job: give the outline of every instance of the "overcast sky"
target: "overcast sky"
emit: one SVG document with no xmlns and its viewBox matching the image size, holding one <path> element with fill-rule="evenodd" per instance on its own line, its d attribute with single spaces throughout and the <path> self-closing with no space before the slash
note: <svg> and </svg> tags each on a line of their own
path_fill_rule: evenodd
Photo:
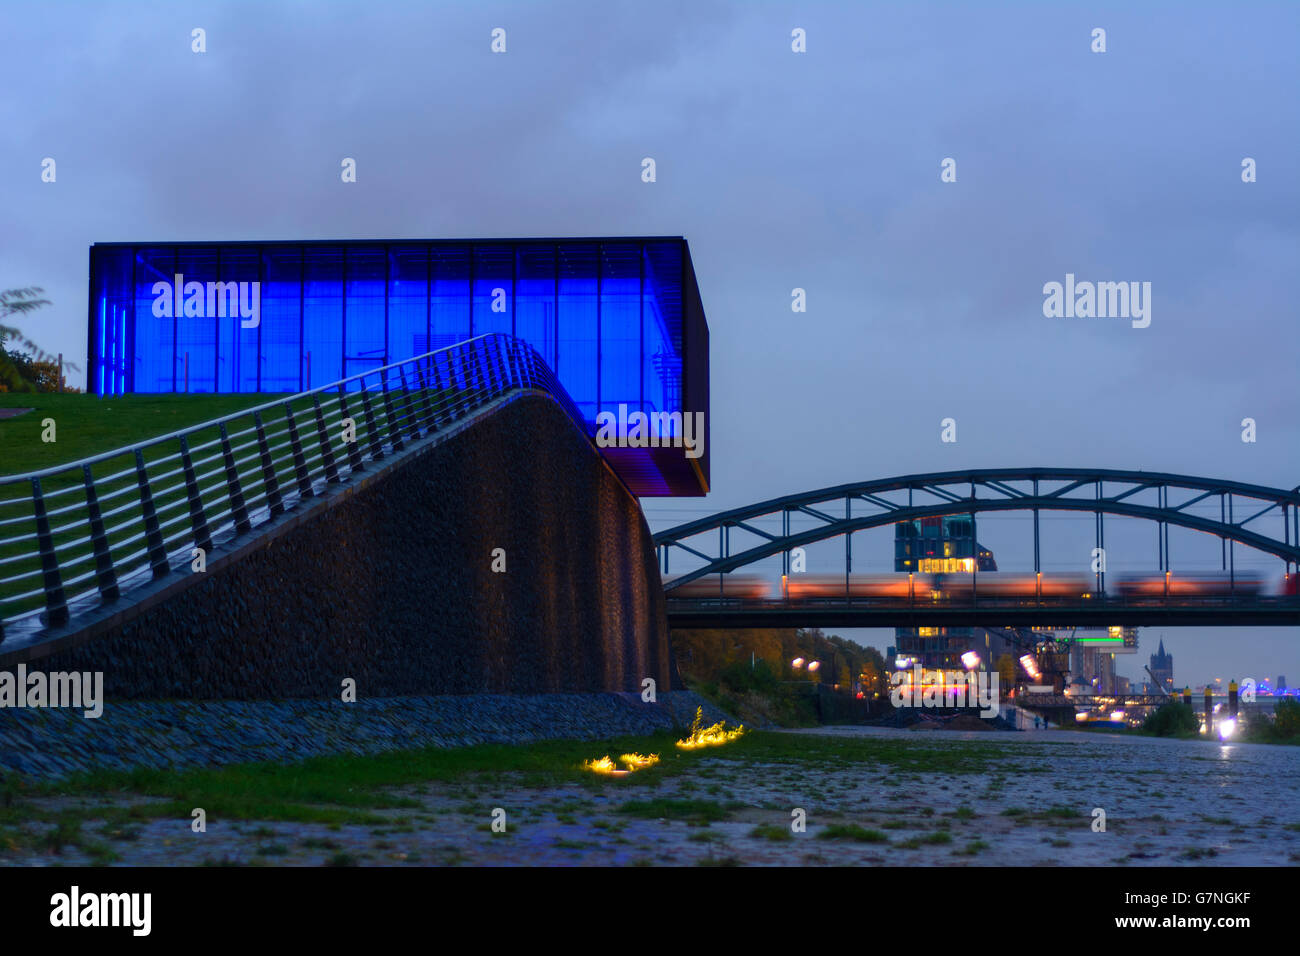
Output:
<svg viewBox="0 0 1300 956">
<path fill-rule="evenodd" d="M 1042 465 L 1142 468 L 1292 487 L 1300 482 L 1300 110 L 1300 4 L 1074 4 L 544 3 L 168 3 L 4 3 L 0 18 L 0 288 L 39 284 L 55 303 L 26 329 L 42 346 L 84 364 L 87 248 L 92 241 L 683 235 L 689 240 L 712 334 L 712 495 L 645 505 L 655 530 L 726 507 L 842 482 L 948 468 Z M 1300 629 L 1164 630 L 1180 684 L 1219 676 L 1300 677 Z M 1151 320 L 1045 318 L 1043 286 L 1070 273 L 1080 280 L 1151 282 Z M 1025 523 L 986 521 L 979 531 L 1004 568 L 1032 567 Z M 1217 567 L 1219 546 L 1187 543 L 1171 532 L 1174 566 Z M 890 567 L 888 536 L 855 546 L 855 554 Z M 1143 652 L 1120 667 L 1136 678 L 1159 634 L 1143 631 Z M 1146 548 L 1120 563 L 1155 568 L 1154 530 Z M 1075 551 L 1056 549 L 1047 561 L 1058 569 L 1079 567 Z M 1237 561 L 1279 576 L 1280 564 L 1244 555 Z M 340 182 L 341 158 L 357 159 L 357 183 Z M 957 419 L 957 443 L 940 442 L 942 418 Z M 1241 442 L 1242 418 L 1257 420 L 1258 441 Z M 657 183 L 641 182 L 641 160 L 656 159 Z M 494 27 L 506 29 L 506 54 L 490 52 Z M 793 288 L 806 289 L 807 313 L 791 312 Z M 193 28 L 206 30 L 207 53 L 191 52 Z M 41 182 L 43 158 L 56 159 L 57 182 Z M 941 160 L 956 160 L 956 182 L 940 182 Z M 792 29 L 805 29 L 807 53 L 791 52 Z M 1242 183 L 1243 158 L 1256 160 L 1257 182 Z M 1091 52 L 1096 27 L 1106 30 L 1106 53 Z M 883 647 L 889 633 L 856 634 Z"/>
</svg>

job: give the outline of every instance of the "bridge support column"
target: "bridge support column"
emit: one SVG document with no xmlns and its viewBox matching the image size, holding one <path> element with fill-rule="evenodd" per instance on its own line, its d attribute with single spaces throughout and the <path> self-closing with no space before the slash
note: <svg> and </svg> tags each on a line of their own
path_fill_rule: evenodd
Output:
<svg viewBox="0 0 1300 956">
<path fill-rule="evenodd" d="M 850 578 L 852 567 L 852 531 L 847 531 L 845 537 L 845 588 L 846 599 L 850 594 Z M 851 498 L 845 497 L 845 517 L 846 521 L 851 520 Z"/>
</svg>

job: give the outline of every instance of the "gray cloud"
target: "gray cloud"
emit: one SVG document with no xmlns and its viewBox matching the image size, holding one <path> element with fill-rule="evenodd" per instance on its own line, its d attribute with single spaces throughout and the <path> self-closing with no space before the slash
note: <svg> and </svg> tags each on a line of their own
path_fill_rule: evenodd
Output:
<svg viewBox="0 0 1300 956">
<path fill-rule="evenodd" d="M 1143 467 L 1290 486 L 1300 482 L 1300 340 L 1295 282 L 1300 254 L 1300 128 L 1294 107 L 1300 15 L 1293 4 L 1259 5 L 1245 18 L 1228 3 L 1136 10 L 1125 4 L 902 5 L 694 3 L 359 4 L 49 4 L 4 7 L 0 64 L 0 258 L 2 286 L 43 285 L 55 304 L 30 331 L 47 349 L 84 356 L 87 245 L 98 240 L 625 234 L 685 234 L 690 241 L 713 333 L 713 493 L 707 501 L 646 503 L 656 527 L 700 512 L 839 481 L 950 467 L 1037 464 Z M 1154 323 L 1143 331 L 1114 320 L 1045 320 L 1040 287 L 1065 275 L 1153 282 Z M 1188 633 L 1179 678 L 1299 670 L 1293 630 L 1225 643 L 1226 632 Z M 1008 535 L 998 554 L 1008 566 L 1026 560 L 1027 546 Z M 1242 445 L 1238 422 L 1248 414 L 1260 421 L 1260 443 Z M 938 420 L 959 418 L 959 446 L 938 443 Z M 1238 163 L 1247 154 L 1259 160 L 1259 183 L 1241 184 Z M 1110 53 L 1087 52 L 1091 27 L 1106 27 Z M 507 28 L 509 54 L 489 54 L 489 30 Z M 809 314 L 790 314 L 790 288 L 808 289 Z M 358 184 L 339 183 L 341 157 L 358 159 Z M 808 54 L 789 53 L 791 27 L 808 30 Z M 207 28 L 209 53 L 189 52 L 191 27 Z M 939 160 L 957 158 L 958 183 L 939 183 Z M 660 182 L 641 184 L 639 161 L 656 157 Z M 39 183 L 43 156 L 58 160 L 58 184 Z"/>
</svg>

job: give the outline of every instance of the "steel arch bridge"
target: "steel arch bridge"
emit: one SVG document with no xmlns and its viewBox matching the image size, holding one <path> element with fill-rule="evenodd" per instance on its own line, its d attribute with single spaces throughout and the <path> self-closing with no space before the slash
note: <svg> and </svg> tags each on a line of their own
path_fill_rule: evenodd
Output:
<svg viewBox="0 0 1300 956">
<path fill-rule="evenodd" d="M 847 582 L 852 570 L 852 537 L 855 532 L 923 518 L 1010 511 L 1032 512 L 1034 573 L 1041 572 L 1039 517 L 1042 511 L 1092 512 L 1096 546 L 1104 550 L 1106 515 L 1149 520 L 1156 531 L 1159 570 L 1170 573 L 1168 528 L 1181 527 L 1219 537 L 1224 571 L 1235 576 L 1235 552 L 1238 544 L 1279 558 L 1288 574 L 1300 571 L 1300 487 L 1287 490 L 1239 482 L 1166 473 L 1104 469 L 1021 468 L 937 472 L 845 484 L 776 498 L 683 524 L 654 535 L 662 573 L 668 575 L 674 549 L 704 563 L 666 582 L 669 623 L 676 627 L 869 626 L 1191 625 L 1259 625 L 1300 624 L 1300 599 L 1233 595 L 1225 599 L 1128 602 L 1107 595 L 1104 567 L 1096 573 L 1096 593 L 1074 605 L 994 601 L 978 595 L 978 573 L 973 574 L 970 600 L 939 605 L 909 598 L 906 602 L 862 601 L 849 596 Z M 835 537 L 845 538 L 845 596 L 822 601 L 750 600 L 726 597 L 721 586 L 722 575 L 780 553 L 783 574 L 790 573 L 790 553 L 796 548 Z M 673 597 L 680 586 L 717 574 L 721 589 L 718 597 Z M 1219 520 L 1192 513 L 1192 506 L 1218 498 Z M 806 515 L 817 522 L 811 529 L 791 530 L 791 516 Z M 757 527 L 755 522 L 780 517 L 780 534 Z M 732 547 L 732 532 L 743 532 L 748 538 L 739 548 Z"/>
</svg>

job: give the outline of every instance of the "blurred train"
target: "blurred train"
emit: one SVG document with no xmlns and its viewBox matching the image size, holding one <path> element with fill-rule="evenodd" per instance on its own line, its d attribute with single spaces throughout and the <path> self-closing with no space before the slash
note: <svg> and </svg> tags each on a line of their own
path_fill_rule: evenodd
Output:
<svg viewBox="0 0 1300 956">
<path fill-rule="evenodd" d="M 1264 576 L 1255 573 L 1241 572 L 1232 575 L 1217 572 L 1208 574 L 1170 573 L 1166 575 L 1122 576 L 1116 581 L 1118 593 L 1127 600 L 1163 599 L 1166 595 L 1171 598 L 1200 597 L 1224 597 L 1234 594 L 1246 596 L 1257 596 L 1264 592 Z"/>
<path fill-rule="evenodd" d="M 793 574 L 776 581 L 753 573 L 711 574 L 668 589 L 670 597 L 695 599 L 798 600 L 857 597 L 881 600 L 930 602 L 962 599 L 974 592 L 982 599 L 1062 603 L 1100 599 L 1094 576 L 1083 574 L 1048 574 L 989 572 L 972 575 L 968 573 L 932 574 Z M 1130 603 L 1198 598 L 1258 597 L 1270 595 L 1265 577 L 1256 572 L 1175 573 L 1108 574 L 1107 597 Z M 1295 597 L 1299 594 L 1300 574 L 1289 574 L 1272 594 Z M 669 575 L 663 579 L 666 588 L 681 575 Z"/>
</svg>

